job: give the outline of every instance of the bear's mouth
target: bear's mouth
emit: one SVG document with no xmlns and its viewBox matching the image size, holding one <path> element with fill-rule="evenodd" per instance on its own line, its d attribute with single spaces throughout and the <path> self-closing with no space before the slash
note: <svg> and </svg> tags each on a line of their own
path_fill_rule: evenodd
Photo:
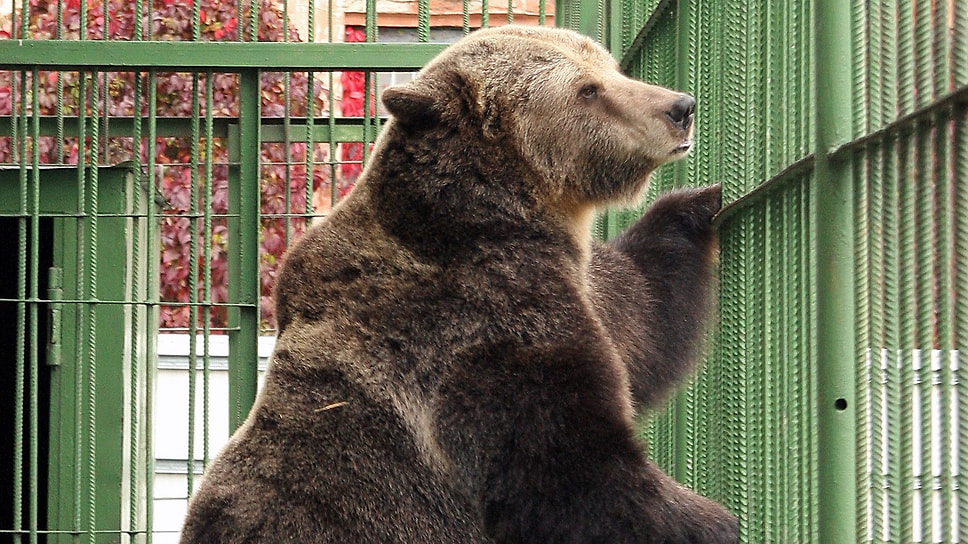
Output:
<svg viewBox="0 0 968 544">
<path fill-rule="evenodd" d="M 678 145 L 672 150 L 672 155 L 684 155 L 690 151 L 694 144 L 693 140 L 689 139 L 686 139 Z"/>
</svg>

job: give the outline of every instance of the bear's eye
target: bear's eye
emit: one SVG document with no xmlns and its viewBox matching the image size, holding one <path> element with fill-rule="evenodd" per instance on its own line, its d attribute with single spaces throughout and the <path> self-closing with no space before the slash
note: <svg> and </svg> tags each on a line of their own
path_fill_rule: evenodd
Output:
<svg viewBox="0 0 968 544">
<path fill-rule="evenodd" d="M 592 99 L 598 96 L 599 90 L 598 86 L 594 84 L 587 84 L 580 89 L 579 94 L 580 97 L 587 100 Z"/>
</svg>

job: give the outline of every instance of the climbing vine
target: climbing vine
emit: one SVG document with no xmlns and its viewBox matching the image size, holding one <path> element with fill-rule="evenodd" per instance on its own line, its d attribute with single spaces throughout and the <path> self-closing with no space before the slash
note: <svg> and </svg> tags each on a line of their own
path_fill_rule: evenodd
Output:
<svg viewBox="0 0 968 544">
<path fill-rule="evenodd" d="M 228 142 L 216 136 L 210 143 L 200 137 L 194 150 L 189 137 L 158 137 L 154 142 L 110 135 L 94 145 L 87 140 L 82 147 L 77 136 L 27 138 L 25 146 L 37 145 L 41 164 L 74 164 L 92 161 L 92 151 L 98 164 L 115 164 L 133 159 L 136 153 L 147 164 L 149 145 L 154 147 L 156 189 L 165 202 L 161 215 L 160 288 L 161 307 L 160 327 L 186 330 L 191 324 L 189 302 L 200 302 L 208 311 L 197 311 L 198 327 L 207 314 L 215 330 L 227 326 L 226 302 L 228 294 L 227 255 L 229 233 L 224 215 L 228 213 Z M 254 21 L 258 41 L 301 41 L 297 30 L 285 27 L 281 6 L 277 0 L 258 0 L 255 18 L 248 4 L 240 9 L 235 1 L 194 0 L 155 0 L 143 6 L 140 21 L 131 0 L 29 0 L 26 29 L 21 27 L 22 13 L 0 21 L 0 38 L 61 39 L 88 39 L 131 40 L 138 39 L 222 41 L 249 40 Z M 260 269 L 259 273 L 263 328 L 275 328 L 271 292 L 286 243 L 299 236 L 306 226 L 305 215 L 312 212 L 312 192 L 326 192 L 332 178 L 328 145 L 318 144 L 311 151 L 311 171 L 307 177 L 306 143 L 262 143 L 260 166 L 261 180 Z M 36 104 L 43 116 L 76 116 L 83 106 L 87 115 L 103 116 L 108 119 L 148 115 L 148 78 L 146 73 L 114 72 L 99 73 L 95 82 L 89 73 L 40 71 Z M 206 116 L 206 103 L 210 100 L 213 119 L 238 117 L 238 75 L 229 73 L 156 73 L 156 118 L 181 117 Z M 261 81 L 262 117 L 305 116 L 311 106 L 315 117 L 329 115 L 328 94 L 318 78 L 310 82 L 306 73 L 263 72 Z M 30 112 L 32 104 L 30 75 L 0 70 L 0 116 Z M 17 163 L 22 158 L 12 137 L 0 137 L 0 163 Z M 337 197 L 347 193 L 358 172 L 337 170 Z M 200 213 L 208 206 L 211 230 L 205 235 Z M 211 149 L 210 164 L 206 164 L 206 142 Z M 91 100 L 96 87 L 99 101 Z M 198 26 L 193 22 L 198 8 Z M 30 160 L 31 149 L 22 160 Z M 13 91 L 19 87 L 28 94 Z"/>
</svg>

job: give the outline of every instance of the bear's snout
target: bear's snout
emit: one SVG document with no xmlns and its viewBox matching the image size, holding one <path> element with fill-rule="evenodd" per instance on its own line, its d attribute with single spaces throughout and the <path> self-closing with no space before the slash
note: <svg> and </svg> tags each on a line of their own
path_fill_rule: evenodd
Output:
<svg viewBox="0 0 968 544">
<path fill-rule="evenodd" d="M 683 94 L 674 102 L 668 112 L 666 112 L 667 117 L 676 128 L 680 128 L 687 133 L 692 125 L 696 101 L 691 95 Z"/>
</svg>

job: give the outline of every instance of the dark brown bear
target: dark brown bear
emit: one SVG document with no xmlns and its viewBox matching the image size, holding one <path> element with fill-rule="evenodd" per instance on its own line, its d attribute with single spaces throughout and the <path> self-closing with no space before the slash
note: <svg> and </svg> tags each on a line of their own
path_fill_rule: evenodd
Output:
<svg viewBox="0 0 968 544">
<path fill-rule="evenodd" d="M 612 245 L 594 244 L 589 234 L 593 213 L 604 205 L 634 200 L 658 165 L 684 156 L 691 146 L 692 98 L 623 77 L 610 54 L 585 37 L 563 30 L 509 27 L 476 32 L 445 51 L 407 85 L 386 90 L 382 99 L 394 118 L 387 124 L 355 191 L 290 250 L 277 287 L 278 342 L 261 392 L 247 420 L 209 468 L 191 503 L 181 539 L 185 543 L 736 543 L 737 520 L 717 504 L 680 486 L 647 460 L 633 430 L 633 408 L 654 405 L 693 368 L 707 310 L 717 240 L 709 220 L 720 207 L 719 188 L 678 192 L 662 199 Z"/>
</svg>

